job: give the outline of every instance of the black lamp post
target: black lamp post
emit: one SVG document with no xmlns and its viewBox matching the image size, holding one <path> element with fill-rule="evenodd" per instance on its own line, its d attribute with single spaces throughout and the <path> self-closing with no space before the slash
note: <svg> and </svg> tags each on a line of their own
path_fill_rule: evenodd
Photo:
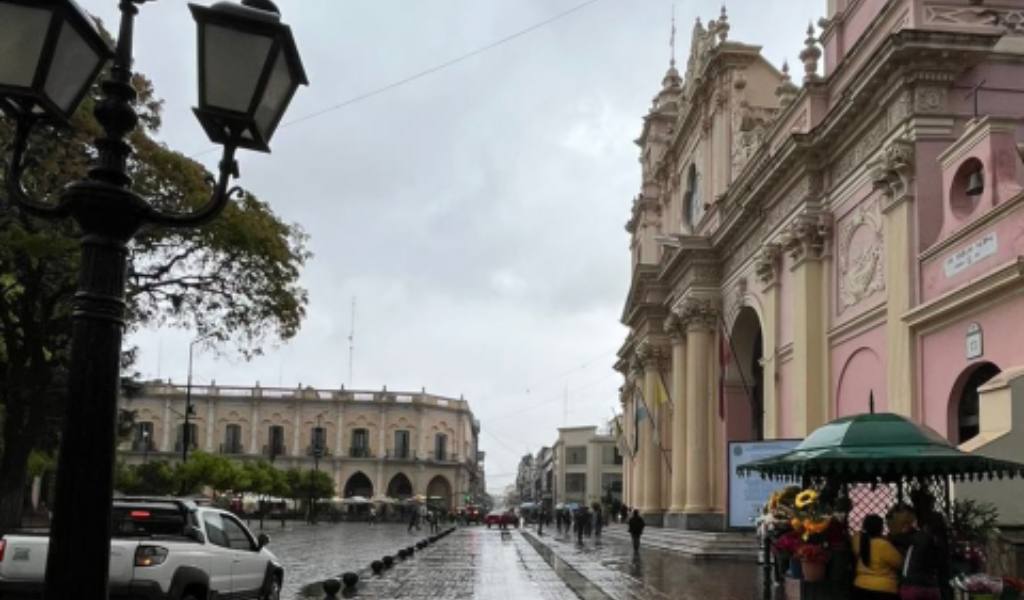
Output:
<svg viewBox="0 0 1024 600">
<path fill-rule="evenodd" d="M 74 305 L 68 400 L 60 452 L 46 573 L 46 600 L 107 598 L 117 395 L 125 303 L 124 298 L 128 243 L 143 226 L 196 227 L 216 217 L 239 188 L 228 188 L 232 178 L 238 175 L 234 156 L 238 147 L 267 151 L 269 142 L 298 85 L 308 83 L 291 33 L 270 0 L 242 0 L 242 5 L 220 2 L 209 8 L 191 6 L 199 28 L 200 101 L 196 113 L 211 139 L 224 146 L 218 177 L 207 205 L 189 214 L 167 214 L 133 192 L 127 165 L 133 150 L 126 140 L 139 121 L 132 104 L 137 95 L 131 84 L 134 19 L 145 0 L 119 0 L 121 19 L 116 50 L 108 47 L 91 19 L 71 0 L 0 0 L 0 109 L 17 124 L 6 184 L 9 199 L 27 213 L 46 218 L 74 218 L 81 231 L 81 269 Z M 96 161 L 87 178 L 66 187 L 53 202 L 31 198 L 21 184 L 30 131 L 39 121 L 67 122 L 108 59 L 114 61 L 94 113 L 105 134 L 96 141 Z"/>
</svg>

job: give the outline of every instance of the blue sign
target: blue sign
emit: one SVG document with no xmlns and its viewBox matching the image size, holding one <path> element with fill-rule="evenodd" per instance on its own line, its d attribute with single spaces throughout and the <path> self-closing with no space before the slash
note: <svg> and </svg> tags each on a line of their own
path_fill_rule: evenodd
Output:
<svg viewBox="0 0 1024 600">
<path fill-rule="evenodd" d="M 767 440 L 755 442 L 729 442 L 728 451 L 729 482 L 728 489 L 728 527 L 733 528 L 753 528 L 755 519 L 760 515 L 762 508 L 774 491 L 785 486 L 782 482 L 763 479 L 757 474 L 751 474 L 741 478 L 737 473 L 737 468 L 743 464 L 783 454 L 790 451 L 803 440 Z"/>
</svg>

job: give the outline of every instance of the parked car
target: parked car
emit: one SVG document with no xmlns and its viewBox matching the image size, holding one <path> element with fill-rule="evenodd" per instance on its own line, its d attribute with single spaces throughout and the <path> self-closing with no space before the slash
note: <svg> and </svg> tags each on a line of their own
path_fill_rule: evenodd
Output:
<svg viewBox="0 0 1024 600">
<path fill-rule="evenodd" d="M 228 511 L 197 505 L 193 501 L 165 498 L 121 498 L 114 501 L 110 564 L 110 597 L 137 600 L 203 600 L 214 597 L 257 598 L 261 600 L 279 600 L 284 572 L 278 560 L 266 547 L 270 540 L 264 533 L 254 537 L 246 526 Z M 49 539 L 45 534 L 9 534 L 0 539 L 0 599 L 30 599 L 42 597 Z"/>
<path fill-rule="evenodd" d="M 499 511 L 493 511 L 486 516 L 484 520 L 489 529 L 492 525 L 503 526 L 508 526 L 510 525 L 518 528 L 519 524 L 519 520 L 516 514 L 512 511 L 507 511 L 503 512 Z"/>
</svg>

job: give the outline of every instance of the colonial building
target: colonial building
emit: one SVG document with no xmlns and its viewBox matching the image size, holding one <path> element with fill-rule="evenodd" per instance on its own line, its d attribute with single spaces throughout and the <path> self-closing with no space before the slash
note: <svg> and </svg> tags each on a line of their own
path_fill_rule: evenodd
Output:
<svg viewBox="0 0 1024 600">
<path fill-rule="evenodd" d="M 972 450 L 1006 453 L 1021 449 L 1024 332 L 1024 166 L 1019 155 L 1024 91 L 1024 2 L 955 0 L 829 0 L 826 17 L 810 28 L 799 52 L 799 81 L 761 56 L 759 47 L 731 40 L 728 14 L 694 26 L 685 73 L 670 65 L 638 137 L 643 182 L 628 221 L 633 276 L 621 320 L 631 329 L 616 364 L 625 379 L 621 397 L 628 454 L 624 470 L 627 503 L 640 509 L 649 522 L 699 529 L 722 528 L 726 507 L 726 443 L 763 438 L 800 438 L 832 418 L 875 410 L 905 414 Z"/>
<path fill-rule="evenodd" d="M 446 398 L 422 392 L 363 391 L 209 386 L 192 386 L 188 436 L 190 449 L 227 455 L 244 460 L 266 459 L 283 468 L 317 468 L 332 473 L 339 496 L 387 497 L 402 498 L 418 495 L 436 498 L 453 508 L 469 503 L 483 490 L 481 455 L 478 449 L 479 425 L 465 400 Z M 135 412 L 135 438 L 121 447 L 121 456 L 132 463 L 155 458 L 180 460 L 185 438 L 186 386 L 151 382 L 121 401 L 121 408 Z"/>
<path fill-rule="evenodd" d="M 517 474 L 515 484 L 516 492 L 520 502 L 535 502 L 538 500 L 535 495 L 534 483 L 536 478 L 534 456 L 531 454 L 526 454 L 520 460 L 517 470 Z"/>
<path fill-rule="evenodd" d="M 559 428 L 559 437 L 552 448 L 554 489 L 553 500 L 555 504 L 570 503 L 590 504 L 607 500 L 621 500 L 622 482 L 622 457 L 619 453 L 614 435 L 598 432 L 597 427 L 569 427 Z"/>
</svg>

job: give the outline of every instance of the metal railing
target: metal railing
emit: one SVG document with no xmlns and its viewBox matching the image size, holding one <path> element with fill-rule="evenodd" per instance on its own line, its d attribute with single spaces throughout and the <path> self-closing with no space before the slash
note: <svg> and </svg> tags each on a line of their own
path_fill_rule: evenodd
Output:
<svg viewBox="0 0 1024 600">
<path fill-rule="evenodd" d="M 220 453 L 223 454 L 233 455 L 244 454 L 244 449 L 243 444 L 239 443 L 222 443 L 220 446 Z"/>
</svg>

